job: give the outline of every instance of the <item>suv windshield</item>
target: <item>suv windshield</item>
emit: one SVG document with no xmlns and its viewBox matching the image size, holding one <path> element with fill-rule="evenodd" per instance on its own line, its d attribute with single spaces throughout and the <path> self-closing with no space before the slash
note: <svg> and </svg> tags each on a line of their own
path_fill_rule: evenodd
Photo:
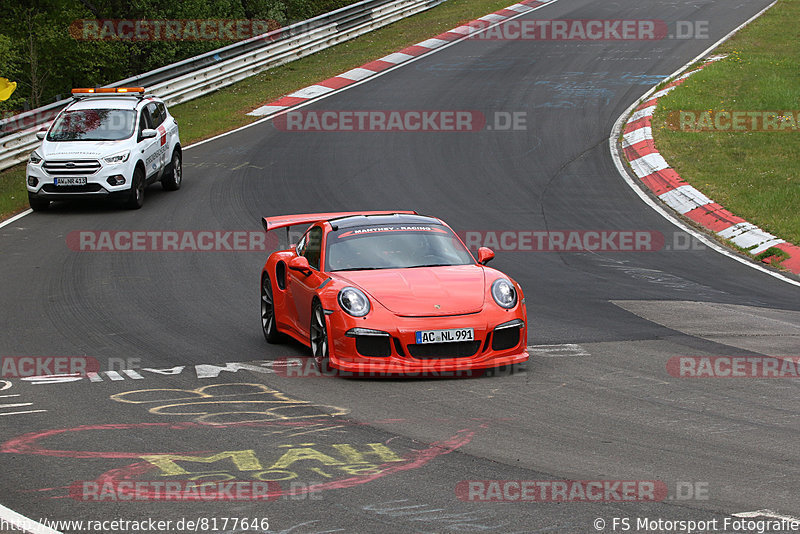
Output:
<svg viewBox="0 0 800 534">
<path fill-rule="evenodd" d="M 448 228 L 438 225 L 404 225 L 398 224 L 344 229 L 330 232 L 327 237 L 326 254 L 327 271 L 405 268 L 452 265 L 465 265 L 474 263 L 473 258 L 455 235 Z"/>
<path fill-rule="evenodd" d="M 118 109 L 91 109 L 66 111 L 60 115 L 46 137 L 48 141 L 112 141 L 126 139 L 133 135 L 135 122 L 135 111 Z"/>
</svg>

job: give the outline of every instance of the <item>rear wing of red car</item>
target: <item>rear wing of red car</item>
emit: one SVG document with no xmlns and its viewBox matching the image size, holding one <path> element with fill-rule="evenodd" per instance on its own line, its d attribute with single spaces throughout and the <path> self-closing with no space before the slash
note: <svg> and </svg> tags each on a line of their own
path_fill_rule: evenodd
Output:
<svg viewBox="0 0 800 534">
<path fill-rule="evenodd" d="M 320 213 L 289 215 L 270 217 L 266 217 L 261 220 L 265 231 L 268 232 L 276 229 L 298 225 L 310 225 L 317 222 L 330 220 L 343 217 L 363 215 L 383 215 L 404 214 L 417 215 L 417 211 L 363 211 L 359 212 L 338 212 Z"/>
</svg>

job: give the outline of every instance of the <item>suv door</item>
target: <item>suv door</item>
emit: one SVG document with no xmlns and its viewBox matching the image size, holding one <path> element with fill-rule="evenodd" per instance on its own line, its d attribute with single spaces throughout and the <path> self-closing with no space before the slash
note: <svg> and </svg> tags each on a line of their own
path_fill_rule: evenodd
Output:
<svg viewBox="0 0 800 534">
<path fill-rule="evenodd" d="M 163 125 L 168 137 L 167 143 L 170 146 L 174 146 L 177 142 L 179 144 L 177 122 L 167 109 L 163 102 L 156 102 L 156 106 L 163 120 Z"/>
<path fill-rule="evenodd" d="M 156 102 L 150 102 L 146 106 L 151 118 L 153 126 L 151 127 L 158 131 L 159 149 L 158 158 L 158 170 L 161 171 L 166 167 L 170 154 L 168 154 L 168 138 L 167 125 L 165 122 L 167 116 L 165 107 L 162 103 Z"/>
<path fill-rule="evenodd" d="M 157 152 L 160 147 L 159 136 L 149 139 L 145 139 L 141 136 L 144 129 L 153 129 L 153 122 L 148 107 L 150 106 L 144 106 L 141 110 L 137 135 L 137 145 L 141 153 L 141 157 L 144 161 L 146 175 L 148 178 L 160 170 L 160 163 Z"/>
</svg>

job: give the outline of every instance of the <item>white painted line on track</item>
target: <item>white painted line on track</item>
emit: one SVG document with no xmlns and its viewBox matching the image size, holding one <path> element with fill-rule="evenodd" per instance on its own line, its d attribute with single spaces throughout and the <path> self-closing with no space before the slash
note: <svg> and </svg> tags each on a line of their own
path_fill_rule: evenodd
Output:
<svg viewBox="0 0 800 534">
<path fill-rule="evenodd" d="M 651 99 L 658 99 L 664 96 L 665 96 L 672 91 L 678 87 L 676 86 L 672 86 L 661 90 L 650 96 Z"/>
<path fill-rule="evenodd" d="M 441 47 L 449 42 L 441 39 L 431 38 L 415 44 L 420 47 L 429 48 L 433 49 Z M 494 19 L 503 21 L 508 20 L 505 18 L 498 15 L 499 19 Z M 485 17 L 492 17 L 492 15 L 488 15 Z M 487 20 L 486 18 L 482 20 Z"/>
<path fill-rule="evenodd" d="M 770 519 L 785 520 L 789 522 L 796 522 L 800 523 L 800 518 L 787 515 L 779 514 L 771 510 L 764 509 L 750 512 L 743 512 L 731 514 L 733 517 L 744 518 L 751 518 L 762 517 Z"/>
<path fill-rule="evenodd" d="M 707 197 L 691 185 L 683 185 L 657 196 L 665 203 L 682 215 L 697 208 L 712 203 L 712 200 Z"/>
<path fill-rule="evenodd" d="M 449 29 L 449 33 L 455 33 L 465 35 L 469 34 L 472 30 L 472 27 L 468 25 L 462 25 L 450 30 Z"/>
<path fill-rule="evenodd" d="M 279 112 L 287 108 L 289 106 L 275 106 L 265 105 L 251 111 L 248 115 L 255 116 L 263 116 L 268 115 Z"/>
<path fill-rule="evenodd" d="M 486 22 L 490 22 L 490 23 L 504 20 L 504 16 L 495 14 L 490 14 L 481 17 L 477 19 Z"/>
<path fill-rule="evenodd" d="M 333 91 L 333 89 L 328 87 L 314 84 L 301 89 L 287 95 L 288 97 L 303 98 L 312 98 Z"/>
<path fill-rule="evenodd" d="M 630 161 L 631 166 L 635 174 L 640 178 L 644 177 L 659 171 L 669 168 L 669 165 L 659 153 L 652 153 Z"/>
<path fill-rule="evenodd" d="M 338 77 L 348 79 L 355 81 L 359 81 L 369 77 L 376 74 L 376 72 L 360 67 L 358 67 L 340 74 L 334 77 Z"/>
<path fill-rule="evenodd" d="M 590 356 L 590 353 L 579 344 L 558 344 L 554 345 L 529 345 L 526 347 L 528 351 L 532 352 L 534 356 L 538 357 L 557 358 L 567 357 Z"/>
<path fill-rule="evenodd" d="M 635 130 L 629 133 L 623 135 L 623 147 L 626 147 L 634 145 L 640 142 L 653 139 L 651 127 L 644 127 Z"/>
<path fill-rule="evenodd" d="M 753 254 L 758 254 L 766 250 L 770 247 L 785 242 L 785 241 L 763 230 L 752 223 L 748 222 L 741 222 L 733 225 L 716 233 L 722 237 L 730 240 L 738 246 L 748 250 Z"/>
<path fill-rule="evenodd" d="M 40 410 L 29 410 L 13 412 L 5 413 L 0 413 L 0 417 L 1 416 L 20 415 L 25 414 L 40 413 L 47 412 L 47 410 L 43 410 L 39 409 Z"/>
<path fill-rule="evenodd" d="M 640 185 L 631 178 L 623 162 L 617 145 L 617 141 L 627 121 L 627 118 L 639 104 L 648 100 L 655 91 L 657 86 L 654 86 L 624 111 L 616 121 L 609 138 L 609 147 L 612 159 L 619 173 L 628 186 L 639 196 L 642 201 L 673 225 L 692 236 L 713 250 L 731 259 L 789 284 L 800 287 L 800 282 L 787 277 L 739 255 L 722 246 L 704 233 L 697 231 L 680 220 L 649 196 Z M 776 0 L 762 10 L 726 35 L 693 59 L 688 62 L 664 79 L 670 80 L 675 77 L 688 67 L 704 58 L 713 50 L 776 4 Z"/>
<path fill-rule="evenodd" d="M 0 228 L 1 228 L 12 223 L 17 220 L 33 212 L 32 208 L 22 212 L 6 220 L 7 221 L 0 222 Z"/>
<path fill-rule="evenodd" d="M 402 62 L 406 61 L 414 57 L 408 54 L 403 53 L 399 52 L 396 52 L 380 58 L 379 57 L 379 61 L 383 61 L 394 64 L 398 64 Z"/>
<path fill-rule="evenodd" d="M 656 106 L 654 105 L 642 109 L 635 112 L 630 118 L 628 122 L 632 122 L 646 117 L 651 117 L 654 113 Z"/>
<path fill-rule="evenodd" d="M 29 406 L 33 404 L 34 403 L 13 403 L 11 404 L 0 404 L 0 408 L 11 408 Z"/>
<path fill-rule="evenodd" d="M 7 412 L 0 412 L 0 416 L 20 415 L 24 414 L 37 413 L 47 412 L 47 410 L 38 409 L 36 410 L 30 410 Z M 24 403 L 20 403 L 0 404 L 0 409 L 11 408 L 18 408 L 30 406 L 34 403 L 28 402 Z M 0 398 L 6 398 L 19 397 L 21 394 L 12 394 L 8 395 L 0 395 Z"/>
<path fill-rule="evenodd" d="M 16 526 L 21 532 L 25 532 L 31 534 L 61 534 L 61 533 L 36 521 L 30 519 L 0 504 L 0 521 Z"/>
<path fill-rule="evenodd" d="M 508 7 L 504 9 L 506 9 L 519 12 L 522 13 L 526 13 L 533 9 L 526 5 L 522 4 L 515 4 L 513 5 Z"/>
</svg>

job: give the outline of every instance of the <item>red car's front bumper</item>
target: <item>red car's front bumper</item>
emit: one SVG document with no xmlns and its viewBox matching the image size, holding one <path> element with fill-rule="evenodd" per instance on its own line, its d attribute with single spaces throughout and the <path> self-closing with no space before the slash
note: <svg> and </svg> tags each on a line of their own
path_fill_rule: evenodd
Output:
<svg viewBox="0 0 800 534">
<path fill-rule="evenodd" d="M 347 373 L 376 375 L 389 374 L 438 374 L 491 368 L 510 365 L 527 361 L 527 326 L 524 305 L 519 305 L 513 310 L 485 309 L 478 313 L 454 316 L 432 317 L 403 317 L 388 313 L 372 313 L 366 318 L 351 317 L 340 310 L 334 310 L 327 315 L 331 366 Z M 474 340 L 467 342 L 416 344 L 416 331 L 474 328 Z M 352 328 L 368 329 L 383 332 L 386 336 L 353 336 Z"/>
</svg>

